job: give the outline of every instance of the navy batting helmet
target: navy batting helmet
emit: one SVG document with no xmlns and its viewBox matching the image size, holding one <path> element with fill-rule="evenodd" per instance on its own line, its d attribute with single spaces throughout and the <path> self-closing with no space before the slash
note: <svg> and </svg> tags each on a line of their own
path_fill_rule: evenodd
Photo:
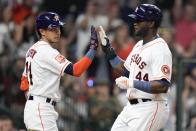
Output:
<svg viewBox="0 0 196 131">
<path fill-rule="evenodd" d="M 132 14 L 128 15 L 130 17 L 136 22 L 139 21 L 155 21 L 155 26 L 158 27 L 159 27 L 162 19 L 162 13 L 160 9 L 156 6 L 151 4 L 142 4 L 138 6 Z"/>
<path fill-rule="evenodd" d="M 60 18 L 58 14 L 53 12 L 47 12 L 40 14 L 36 19 L 36 27 L 37 31 L 39 29 L 45 29 L 55 27 L 59 27 L 63 25 L 64 23 L 60 21 Z"/>
</svg>

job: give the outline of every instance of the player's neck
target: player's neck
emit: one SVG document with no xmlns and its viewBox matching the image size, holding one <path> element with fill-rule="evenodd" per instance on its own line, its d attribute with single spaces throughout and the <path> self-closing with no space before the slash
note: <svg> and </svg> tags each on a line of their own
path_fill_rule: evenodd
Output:
<svg viewBox="0 0 196 131">
<path fill-rule="evenodd" d="M 39 40 L 42 41 L 43 41 L 47 43 L 53 47 L 54 45 L 54 43 L 52 43 L 47 39 L 43 37 Z"/>
<path fill-rule="evenodd" d="M 153 33 L 149 33 L 147 36 L 143 37 L 143 45 L 155 39 L 159 38 L 159 34 L 158 36 L 157 32 L 151 32 Z"/>
</svg>

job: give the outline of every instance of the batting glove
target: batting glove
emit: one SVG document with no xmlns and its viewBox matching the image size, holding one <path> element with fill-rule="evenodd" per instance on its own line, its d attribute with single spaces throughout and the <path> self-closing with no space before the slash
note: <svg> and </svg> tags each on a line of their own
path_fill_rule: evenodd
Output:
<svg viewBox="0 0 196 131">
<path fill-rule="evenodd" d="M 102 49 L 105 54 L 106 54 L 106 58 L 109 60 L 111 60 L 115 58 L 116 56 L 114 49 L 111 47 L 110 42 L 107 36 L 106 35 L 104 30 L 102 26 L 99 26 L 98 29 L 98 35 L 99 41 L 101 44 Z"/>
<path fill-rule="evenodd" d="M 96 30 L 94 26 L 91 26 L 91 31 L 90 44 L 90 48 L 96 50 L 97 50 L 98 46 L 98 41 L 97 34 Z"/>
<path fill-rule="evenodd" d="M 126 77 L 122 76 L 118 78 L 115 80 L 117 86 L 121 89 L 126 89 L 134 87 L 133 86 L 133 82 L 129 82 L 131 81 Z"/>
</svg>

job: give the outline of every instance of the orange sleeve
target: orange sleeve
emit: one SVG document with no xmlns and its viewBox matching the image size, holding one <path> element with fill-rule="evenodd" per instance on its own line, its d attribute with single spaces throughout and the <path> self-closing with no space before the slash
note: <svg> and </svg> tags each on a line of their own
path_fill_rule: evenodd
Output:
<svg viewBox="0 0 196 131">
<path fill-rule="evenodd" d="M 85 71 L 86 71 L 91 64 L 92 62 L 92 60 L 86 56 L 83 57 L 83 58 L 73 65 L 73 75 L 78 77 Z"/>
<path fill-rule="evenodd" d="M 27 77 L 23 75 L 21 78 L 20 89 L 22 91 L 27 91 L 29 87 L 28 77 L 27 79 Z"/>
</svg>

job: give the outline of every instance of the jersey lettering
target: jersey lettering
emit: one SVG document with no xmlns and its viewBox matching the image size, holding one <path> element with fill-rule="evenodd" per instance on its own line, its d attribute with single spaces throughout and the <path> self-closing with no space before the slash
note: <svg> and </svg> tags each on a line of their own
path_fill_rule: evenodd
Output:
<svg viewBox="0 0 196 131">
<path fill-rule="evenodd" d="M 27 54 L 27 57 L 29 57 L 33 58 L 37 51 L 33 49 L 30 49 Z"/>
<path fill-rule="evenodd" d="M 140 54 L 134 54 L 133 56 L 132 54 L 131 60 L 131 64 L 135 62 L 137 64 L 141 70 L 147 65 L 146 62 L 142 61 L 142 57 L 140 56 L 138 55 Z"/>
<path fill-rule="evenodd" d="M 148 77 L 148 73 L 146 73 L 143 78 L 144 81 L 149 81 Z"/>
<path fill-rule="evenodd" d="M 141 61 L 141 57 L 140 57 L 136 59 L 136 64 L 138 65 Z"/>
<path fill-rule="evenodd" d="M 30 81 L 29 83 L 32 85 L 33 85 L 32 77 L 33 79 L 31 68 L 31 63 L 26 62 L 25 66 L 26 64 L 26 74 L 27 74 Z"/>
<path fill-rule="evenodd" d="M 147 72 L 143 77 L 142 79 L 142 73 L 143 72 L 139 71 L 135 78 L 139 80 L 149 81 L 148 74 Z"/>
<path fill-rule="evenodd" d="M 144 61 L 140 63 L 142 64 L 139 65 L 139 67 L 141 70 L 147 65 Z"/>
<path fill-rule="evenodd" d="M 137 76 L 136 74 L 136 79 L 141 80 L 142 79 L 141 72 L 138 72 Z"/>
</svg>

